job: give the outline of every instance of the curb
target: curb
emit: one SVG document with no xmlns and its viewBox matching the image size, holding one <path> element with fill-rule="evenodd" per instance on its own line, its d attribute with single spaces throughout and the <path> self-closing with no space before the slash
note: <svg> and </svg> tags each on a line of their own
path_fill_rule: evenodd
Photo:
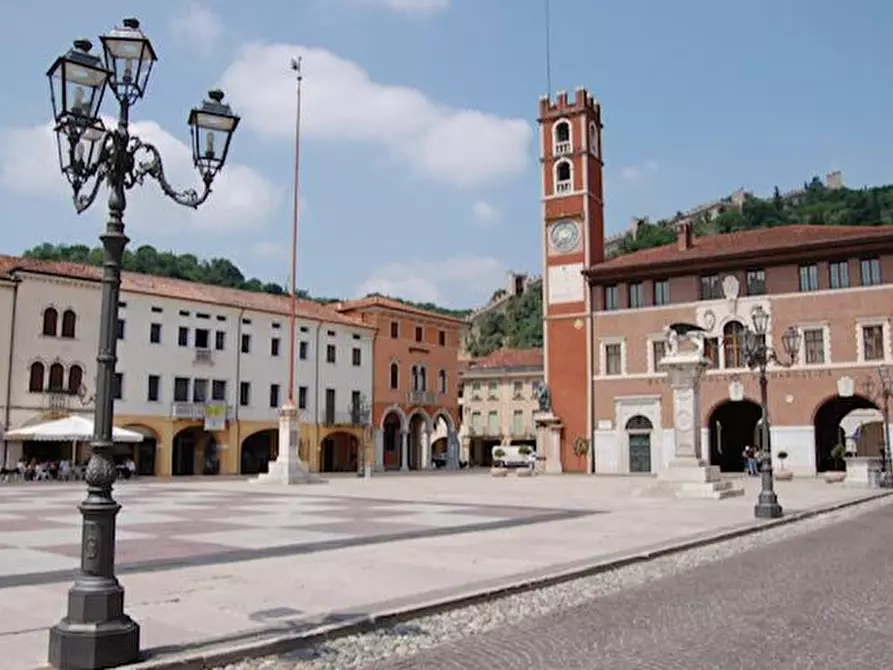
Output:
<svg viewBox="0 0 893 670">
<path fill-rule="evenodd" d="M 525 578 L 460 596 L 437 599 L 424 603 L 401 607 L 394 607 L 376 614 L 359 614 L 336 623 L 320 625 L 308 632 L 282 634 L 275 637 L 223 648 L 171 650 L 130 665 L 119 666 L 119 670 L 204 670 L 223 667 L 246 659 L 286 653 L 325 640 L 363 633 L 386 626 L 480 603 L 489 600 L 540 589 L 672 555 L 791 524 L 888 497 L 893 495 L 892 490 L 794 513 L 779 519 L 753 522 L 696 537 L 638 550 L 612 558 L 596 560 L 577 567 L 566 568 L 559 573 Z"/>
</svg>

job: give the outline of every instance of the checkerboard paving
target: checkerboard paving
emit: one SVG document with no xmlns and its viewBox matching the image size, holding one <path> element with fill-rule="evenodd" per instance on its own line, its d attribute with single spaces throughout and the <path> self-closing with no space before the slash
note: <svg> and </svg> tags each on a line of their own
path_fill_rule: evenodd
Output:
<svg viewBox="0 0 893 670">
<path fill-rule="evenodd" d="M 133 483 L 116 488 L 116 499 L 124 506 L 118 517 L 116 562 L 120 569 L 138 570 L 264 557 L 274 551 L 279 555 L 338 548 L 352 545 L 455 532 L 493 529 L 510 525 L 552 520 L 565 513 L 558 510 L 480 505 L 419 503 L 401 501 L 227 490 Z M 0 488 L 0 588 L 25 583 L 47 582 L 67 578 L 78 565 L 80 553 L 81 517 L 75 506 L 85 497 L 81 487 L 38 485 Z"/>
</svg>

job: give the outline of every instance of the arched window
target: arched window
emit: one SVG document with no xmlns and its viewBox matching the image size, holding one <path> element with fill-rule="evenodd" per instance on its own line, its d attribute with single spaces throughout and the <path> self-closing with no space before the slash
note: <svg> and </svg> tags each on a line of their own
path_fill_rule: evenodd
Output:
<svg viewBox="0 0 893 670">
<path fill-rule="evenodd" d="M 70 309 L 64 311 L 62 318 L 61 337 L 64 338 L 73 339 L 76 334 L 76 322 L 77 318 L 75 312 Z"/>
<path fill-rule="evenodd" d="M 438 392 L 442 394 L 447 394 L 447 374 L 445 370 L 441 369 L 438 373 Z"/>
<path fill-rule="evenodd" d="M 63 390 L 64 386 L 64 366 L 60 363 L 54 363 L 50 366 L 49 375 L 48 389 L 53 392 L 59 392 Z"/>
<path fill-rule="evenodd" d="M 553 148 L 556 155 L 571 153 L 572 147 L 571 126 L 569 121 L 565 120 L 561 120 L 554 125 L 553 130 Z"/>
<path fill-rule="evenodd" d="M 651 437 L 653 426 L 649 419 L 641 415 L 636 415 L 629 419 L 625 427 L 627 432 L 629 449 L 629 472 L 652 472 L 651 446 Z"/>
<path fill-rule="evenodd" d="M 35 362 L 31 364 L 29 374 L 29 392 L 34 393 L 39 393 L 43 392 L 44 388 L 45 366 L 40 362 Z"/>
<path fill-rule="evenodd" d="M 424 366 L 420 366 L 419 371 L 419 391 L 427 391 L 427 371 Z"/>
<path fill-rule="evenodd" d="M 745 367 L 745 363 L 743 354 L 745 335 L 745 328 L 739 321 L 730 321 L 723 327 L 723 338 L 724 366 L 727 368 L 741 368 Z"/>
<path fill-rule="evenodd" d="M 419 378 L 418 367 L 414 364 L 411 369 L 411 387 L 413 391 L 419 391 Z"/>
<path fill-rule="evenodd" d="M 555 166 L 555 193 L 569 193 L 572 189 L 572 163 L 568 160 L 564 159 L 557 162 Z"/>
<path fill-rule="evenodd" d="M 45 336 L 55 337 L 57 335 L 58 317 L 58 313 L 56 309 L 52 307 L 44 309 L 43 317 L 42 334 Z"/>
<path fill-rule="evenodd" d="M 78 365 L 74 365 L 70 367 L 68 375 L 68 392 L 73 395 L 77 395 L 79 393 L 83 380 L 83 369 Z"/>
<path fill-rule="evenodd" d="M 599 156 L 598 131 L 597 125 L 593 120 L 589 125 L 589 149 L 591 154 L 595 156 Z"/>
<path fill-rule="evenodd" d="M 399 389 L 399 365 L 395 362 L 390 363 L 390 389 L 395 390 Z"/>
</svg>

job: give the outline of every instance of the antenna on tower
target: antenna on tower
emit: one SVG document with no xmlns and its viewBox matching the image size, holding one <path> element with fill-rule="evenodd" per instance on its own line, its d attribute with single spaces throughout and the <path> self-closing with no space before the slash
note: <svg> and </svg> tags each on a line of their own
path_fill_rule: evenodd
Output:
<svg viewBox="0 0 893 670">
<path fill-rule="evenodd" d="M 547 96 L 551 97 L 552 90 L 551 81 L 551 55 L 550 22 L 550 0 L 544 0 L 545 8 L 545 60 Z"/>
</svg>

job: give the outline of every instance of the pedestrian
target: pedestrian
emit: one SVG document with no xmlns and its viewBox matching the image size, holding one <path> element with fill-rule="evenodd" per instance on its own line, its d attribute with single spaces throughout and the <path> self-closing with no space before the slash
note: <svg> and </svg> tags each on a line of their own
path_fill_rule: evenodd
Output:
<svg viewBox="0 0 893 670">
<path fill-rule="evenodd" d="M 745 471 L 748 476 L 755 476 L 757 472 L 755 454 L 753 447 L 747 444 L 742 452 L 742 456 L 744 460 L 745 467 Z"/>
</svg>

